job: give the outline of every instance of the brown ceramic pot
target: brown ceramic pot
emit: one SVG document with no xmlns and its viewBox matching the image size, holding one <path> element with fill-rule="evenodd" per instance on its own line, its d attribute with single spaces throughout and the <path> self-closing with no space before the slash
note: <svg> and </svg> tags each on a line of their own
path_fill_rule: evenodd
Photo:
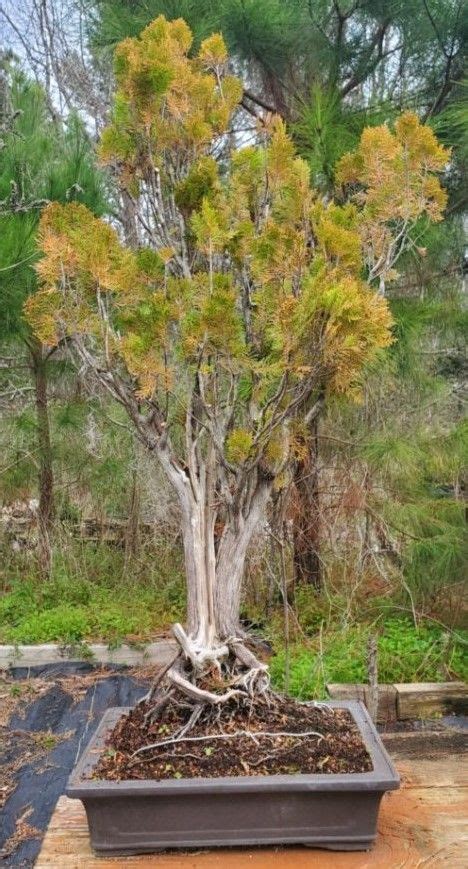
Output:
<svg viewBox="0 0 468 869">
<path fill-rule="evenodd" d="M 349 709 L 356 723 L 373 762 L 372 772 L 343 774 L 305 774 L 186 779 L 157 781 L 149 780 L 112 782 L 90 778 L 105 744 L 106 737 L 126 708 L 113 708 L 108 710 L 70 777 L 66 792 L 69 797 L 81 799 L 86 811 L 93 850 L 98 855 L 128 855 L 172 848 L 192 848 L 224 846 L 298 844 L 338 850 L 367 850 L 375 841 L 379 805 L 384 792 L 399 788 L 399 777 L 388 756 L 364 705 L 355 701 L 336 701 L 327 705 Z"/>
</svg>

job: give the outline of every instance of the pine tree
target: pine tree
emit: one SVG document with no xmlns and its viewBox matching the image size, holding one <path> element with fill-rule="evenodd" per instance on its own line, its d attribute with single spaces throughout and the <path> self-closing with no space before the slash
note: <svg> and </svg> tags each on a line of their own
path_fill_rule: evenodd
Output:
<svg viewBox="0 0 468 869">
<path fill-rule="evenodd" d="M 82 201 L 101 213 L 105 203 L 103 181 L 93 166 L 93 157 L 85 130 L 77 118 L 71 117 L 66 126 L 49 118 L 43 90 L 7 64 L 3 77 L 1 114 L 2 146 L 0 153 L 0 302 L 3 313 L 0 336 L 5 345 L 16 347 L 18 343 L 24 347 L 34 389 L 37 425 L 38 487 L 39 498 L 38 519 L 40 538 L 41 560 L 45 570 L 49 570 L 50 556 L 49 534 L 53 517 L 53 451 L 51 443 L 48 398 L 48 373 L 54 354 L 32 333 L 22 314 L 23 305 L 28 296 L 38 288 L 34 265 L 38 255 L 36 236 L 41 212 L 49 201 Z"/>
</svg>

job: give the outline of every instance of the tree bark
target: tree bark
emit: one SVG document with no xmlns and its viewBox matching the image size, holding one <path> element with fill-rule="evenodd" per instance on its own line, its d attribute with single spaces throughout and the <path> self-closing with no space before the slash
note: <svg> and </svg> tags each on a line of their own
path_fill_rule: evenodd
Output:
<svg viewBox="0 0 468 869">
<path fill-rule="evenodd" d="M 293 533 L 295 584 L 308 584 L 319 590 L 322 585 L 322 575 L 319 549 L 320 543 L 320 506 L 319 483 L 318 448 L 318 416 L 310 424 L 310 441 L 305 445 L 307 453 L 305 459 L 297 462 L 294 475 L 294 486 L 296 502 L 294 508 Z"/>
<path fill-rule="evenodd" d="M 188 512 L 182 524 L 182 531 L 187 581 L 187 623 L 188 633 L 198 648 L 209 649 L 216 645 L 217 637 L 214 598 L 216 577 L 215 571 L 214 526 L 209 505 L 194 501 L 189 506 Z"/>
<path fill-rule="evenodd" d="M 40 559 L 42 571 L 46 574 L 50 573 L 51 559 L 50 532 L 52 525 L 54 509 L 54 483 L 48 399 L 48 385 L 46 365 L 43 346 L 37 341 L 31 341 L 29 345 L 31 362 L 31 369 L 35 394 L 37 430 L 37 441 L 39 465 L 38 487 L 39 491 L 38 522 Z"/>
<path fill-rule="evenodd" d="M 247 550 L 259 522 L 265 513 L 272 486 L 272 481 L 260 479 L 243 510 L 237 510 L 227 518 L 218 546 L 216 546 L 216 522 L 218 518 L 213 480 L 210 473 L 211 463 L 202 464 L 196 477 L 187 470 L 176 467 L 167 453 L 159 451 L 159 458 L 166 475 L 176 491 L 181 509 L 181 526 L 185 560 L 187 592 L 187 632 L 194 649 L 199 651 L 202 657 L 214 650 L 227 640 L 244 636 L 239 623 L 242 584 Z"/>
<path fill-rule="evenodd" d="M 218 549 L 216 569 L 216 623 L 219 636 L 224 639 L 233 636 L 243 636 L 239 621 L 243 578 L 246 558 L 248 547 L 261 519 L 265 516 L 267 503 L 271 493 L 272 485 L 270 481 L 263 480 L 258 484 L 247 515 L 237 517 L 235 522 L 225 527 Z"/>
</svg>

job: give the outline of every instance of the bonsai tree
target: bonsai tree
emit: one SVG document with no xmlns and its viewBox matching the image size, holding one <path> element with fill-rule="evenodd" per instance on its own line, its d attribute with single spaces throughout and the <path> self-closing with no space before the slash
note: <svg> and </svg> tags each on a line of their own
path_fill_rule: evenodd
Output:
<svg viewBox="0 0 468 869">
<path fill-rule="evenodd" d="M 365 129 L 356 150 L 343 156 L 337 166 L 337 182 L 345 188 L 356 208 L 357 227 L 361 240 L 367 279 L 370 284 L 377 282 L 379 293 L 385 295 L 385 283 L 397 277 L 395 267 L 402 254 L 410 248 L 418 255 L 424 255 L 425 250 L 417 245 L 418 235 L 423 234 L 429 223 L 441 221 L 447 200 L 447 193 L 441 186 L 435 173 L 442 171 L 448 164 L 451 153 L 440 144 L 430 127 L 423 125 L 415 114 L 406 112 L 396 120 L 393 131 L 385 125 Z"/>
<path fill-rule="evenodd" d="M 282 122 L 274 117 L 259 133 L 260 145 L 233 142 L 229 122 L 243 94 L 240 82 L 229 73 L 225 46 L 219 34 L 204 40 L 196 57 L 189 56 L 192 36 L 184 21 L 159 17 L 136 38 L 127 39 L 117 47 L 115 65 L 117 89 L 111 123 L 101 136 L 100 157 L 116 171 L 137 212 L 140 226 L 140 247 L 125 248 L 113 227 L 79 204 L 50 204 L 44 211 L 39 229 L 43 257 L 37 266 L 42 288 L 26 302 L 27 317 L 40 341 L 52 346 L 67 335 L 80 362 L 125 409 L 140 441 L 160 464 L 178 499 L 187 578 L 187 626 L 173 626 L 182 653 L 164 675 L 166 692 L 180 691 L 199 706 L 221 703 L 236 694 L 253 695 L 268 689 L 268 669 L 249 648 L 238 620 L 246 552 L 256 528 L 265 520 L 270 495 L 286 483 L 291 460 L 302 447 L 304 430 L 327 392 L 356 394 L 367 362 L 391 341 L 391 319 L 386 302 L 366 284 L 356 207 L 320 203 L 310 186 L 308 167 L 296 154 Z"/>
</svg>

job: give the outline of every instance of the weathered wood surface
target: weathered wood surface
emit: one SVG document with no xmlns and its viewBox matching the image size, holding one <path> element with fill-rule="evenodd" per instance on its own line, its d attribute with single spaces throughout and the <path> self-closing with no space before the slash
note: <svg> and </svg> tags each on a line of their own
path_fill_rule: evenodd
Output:
<svg viewBox="0 0 468 869">
<path fill-rule="evenodd" d="M 380 735 L 389 754 L 398 766 L 400 762 L 413 761 L 418 765 L 414 768 L 418 770 L 424 769 L 425 761 L 441 760 L 437 781 L 438 785 L 447 780 L 451 783 L 453 771 L 449 764 L 447 768 L 448 779 L 445 778 L 444 758 L 458 756 L 460 760 L 460 777 L 465 770 L 465 778 L 468 770 L 468 730 L 452 728 L 445 728 L 438 730 L 428 730 L 425 726 L 422 730 L 398 732 L 387 732 Z M 465 786 L 465 779 L 459 778 L 461 782 Z"/>
<path fill-rule="evenodd" d="M 379 835 L 375 848 L 370 852 L 338 853 L 295 847 L 290 848 L 226 849 L 180 853 L 175 852 L 128 858 L 97 858 L 91 853 L 85 814 L 80 802 L 60 797 L 36 864 L 36 869 L 113 869 L 123 866 L 138 869 L 214 869 L 241 869 L 247 867 L 281 869 L 370 869 L 423 869 L 466 869 L 468 862 L 468 780 L 459 755 L 453 755 L 431 760 L 405 760 L 397 762 L 403 780 L 402 789 L 383 798 L 379 822 Z"/>
<path fill-rule="evenodd" d="M 387 724 L 397 720 L 396 689 L 394 685 L 383 684 L 378 686 L 378 698 L 377 723 L 382 724 Z M 326 685 L 327 691 L 331 699 L 341 699 L 362 700 L 368 707 L 369 690 L 369 686 L 365 684 L 341 683 L 330 683 Z"/>
<path fill-rule="evenodd" d="M 450 712 L 454 712 L 458 714 L 466 714 L 468 710 L 468 685 L 463 682 L 450 682 L 448 683 L 407 683 L 395 684 L 398 718 L 402 720 L 410 720 L 418 718 L 425 718 Z"/>
<path fill-rule="evenodd" d="M 409 720 L 429 718 L 449 713 L 468 714 L 468 685 L 463 682 L 448 682 L 446 683 L 406 683 L 390 685 L 379 685 L 379 694 L 377 720 L 378 724 L 387 724 L 397 720 Z M 368 707 L 369 687 L 365 684 L 341 683 L 330 683 L 325 686 L 331 699 L 355 699 L 362 700 Z"/>
<path fill-rule="evenodd" d="M 103 643 L 93 643 L 87 644 L 86 650 L 89 654 L 89 662 L 95 664 L 118 664 L 132 666 L 136 666 L 144 664 L 157 664 L 164 665 L 172 659 L 176 647 L 174 641 L 163 639 L 140 647 L 130 646 L 126 644 L 113 648 Z M 83 650 L 80 646 L 62 647 L 54 643 L 48 644 L 12 646 L 0 646 L 0 670 L 7 670 L 12 667 L 35 667 L 48 664 L 58 664 L 65 661 L 82 661 L 88 659 L 84 657 Z"/>
</svg>

